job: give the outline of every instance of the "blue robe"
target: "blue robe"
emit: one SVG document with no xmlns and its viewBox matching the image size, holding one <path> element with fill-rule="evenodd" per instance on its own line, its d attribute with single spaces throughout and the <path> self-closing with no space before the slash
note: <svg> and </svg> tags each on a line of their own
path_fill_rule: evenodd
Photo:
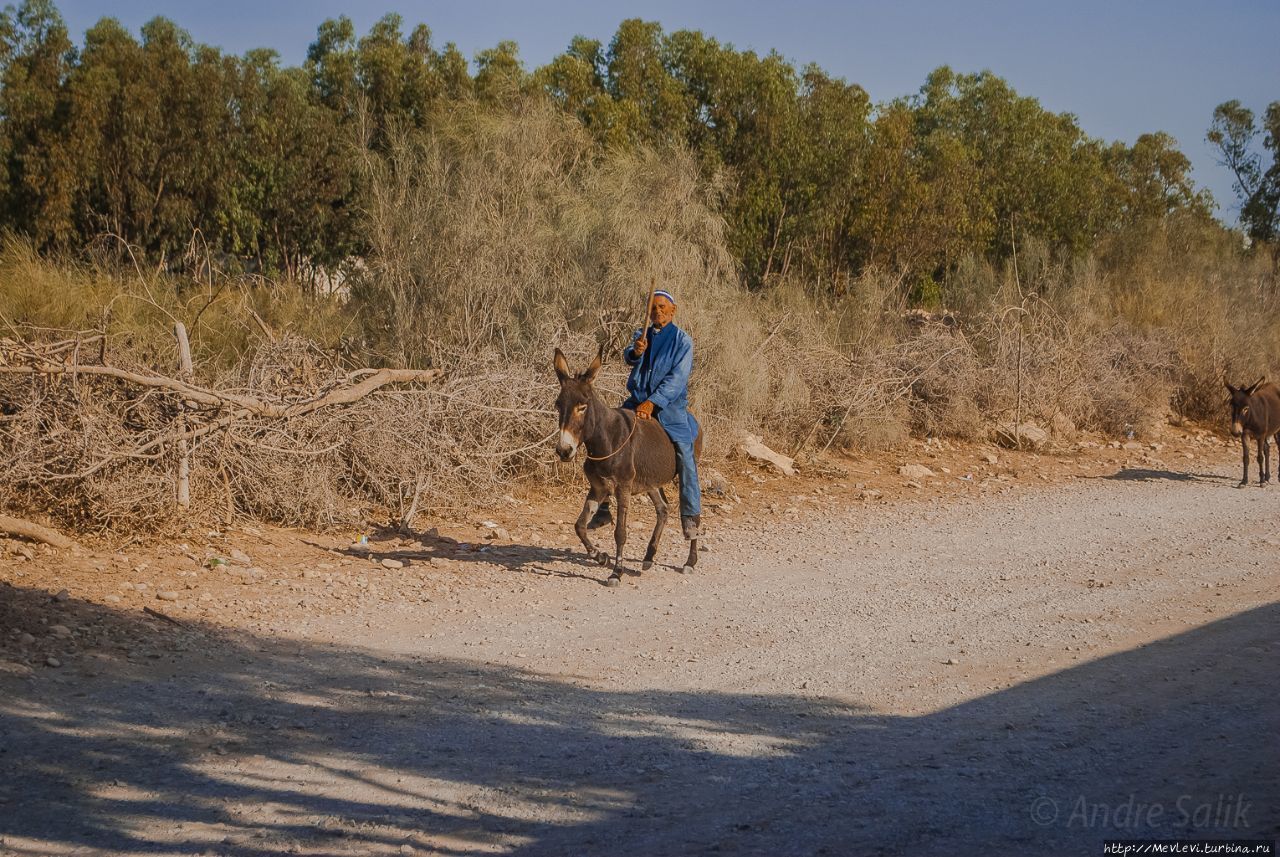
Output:
<svg viewBox="0 0 1280 857">
<path fill-rule="evenodd" d="M 627 384 L 629 397 L 622 407 L 634 408 L 646 400 L 654 403 L 654 415 L 674 443 L 693 444 L 699 430 L 698 422 L 688 413 L 688 384 L 693 364 L 693 344 L 690 335 L 671 322 L 660 330 L 648 329 L 650 344 L 642 357 L 637 359 L 630 344 L 623 352 L 624 359 L 632 368 Z M 633 343 L 647 331 L 637 331 L 633 336 Z"/>
</svg>

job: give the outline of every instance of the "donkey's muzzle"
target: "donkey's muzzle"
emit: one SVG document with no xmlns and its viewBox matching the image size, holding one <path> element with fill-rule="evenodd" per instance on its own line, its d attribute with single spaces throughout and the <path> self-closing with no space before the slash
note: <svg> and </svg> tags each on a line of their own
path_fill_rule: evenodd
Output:
<svg viewBox="0 0 1280 857">
<path fill-rule="evenodd" d="M 557 454 L 561 460 L 566 462 L 572 459 L 577 450 L 578 440 L 568 430 L 562 430 L 560 434 L 556 449 Z"/>
</svg>

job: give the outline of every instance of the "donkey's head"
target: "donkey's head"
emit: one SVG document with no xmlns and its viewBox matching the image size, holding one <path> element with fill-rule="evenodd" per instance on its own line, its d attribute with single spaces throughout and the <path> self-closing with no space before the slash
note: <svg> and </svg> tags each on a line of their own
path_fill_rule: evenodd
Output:
<svg viewBox="0 0 1280 857">
<path fill-rule="evenodd" d="M 556 448 L 557 453 L 564 462 L 572 458 L 583 439 L 588 408 L 594 397 L 593 383 L 602 365 L 602 354 L 598 354 L 585 371 L 575 376 L 571 373 L 564 354 L 557 348 L 554 355 L 553 365 L 560 385 L 560 392 L 556 402 L 559 419 L 559 437 Z"/>
<path fill-rule="evenodd" d="M 1237 387 L 1224 380 L 1224 383 L 1230 394 L 1231 422 L 1231 435 L 1238 437 L 1243 433 L 1245 424 L 1248 419 L 1250 411 L 1250 399 L 1260 386 L 1266 381 L 1264 377 L 1250 387 L 1243 386 Z"/>
</svg>

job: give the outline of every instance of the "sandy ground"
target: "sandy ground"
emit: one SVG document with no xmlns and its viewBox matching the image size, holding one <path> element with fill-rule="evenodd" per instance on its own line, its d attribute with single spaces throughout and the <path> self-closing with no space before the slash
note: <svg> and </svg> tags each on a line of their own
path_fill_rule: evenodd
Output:
<svg viewBox="0 0 1280 857">
<path fill-rule="evenodd" d="M 1079 445 L 1063 456 L 1039 456 L 935 443 L 830 470 L 823 479 L 780 479 L 743 468 L 730 474 L 737 492 L 711 502 L 709 549 L 694 576 L 675 573 L 682 546 L 669 537 L 658 567 L 611 590 L 600 585 L 607 572 L 585 561 L 565 523 L 577 512 L 571 500 L 531 505 L 514 498 L 488 515 L 409 538 L 374 533 L 369 552 L 350 549 L 351 534 L 321 536 L 261 530 L 200 534 L 183 544 L 101 545 L 69 555 L 25 548 L 0 560 L 0 854 L 161 854 L 1100 854 L 1107 837 L 1280 837 L 1280 608 L 1277 604 L 1280 487 L 1237 489 L 1238 453 L 1195 428 L 1175 431 L 1159 448 Z M 649 510 L 641 508 L 628 553 L 642 553 Z M 898 464 L 927 464 L 934 478 L 904 478 Z"/>
</svg>

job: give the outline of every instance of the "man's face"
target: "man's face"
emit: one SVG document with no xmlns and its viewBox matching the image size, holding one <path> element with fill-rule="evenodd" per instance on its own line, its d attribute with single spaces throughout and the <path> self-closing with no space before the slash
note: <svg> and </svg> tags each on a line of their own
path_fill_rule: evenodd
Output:
<svg viewBox="0 0 1280 857">
<path fill-rule="evenodd" d="M 652 308 L 650 314 L 650 321 L 653 326 L 660 329 L 671 322 L 676 312 L 676 306 L 664 296 L 659 295 L 654 298 Z"/>
</svg>

